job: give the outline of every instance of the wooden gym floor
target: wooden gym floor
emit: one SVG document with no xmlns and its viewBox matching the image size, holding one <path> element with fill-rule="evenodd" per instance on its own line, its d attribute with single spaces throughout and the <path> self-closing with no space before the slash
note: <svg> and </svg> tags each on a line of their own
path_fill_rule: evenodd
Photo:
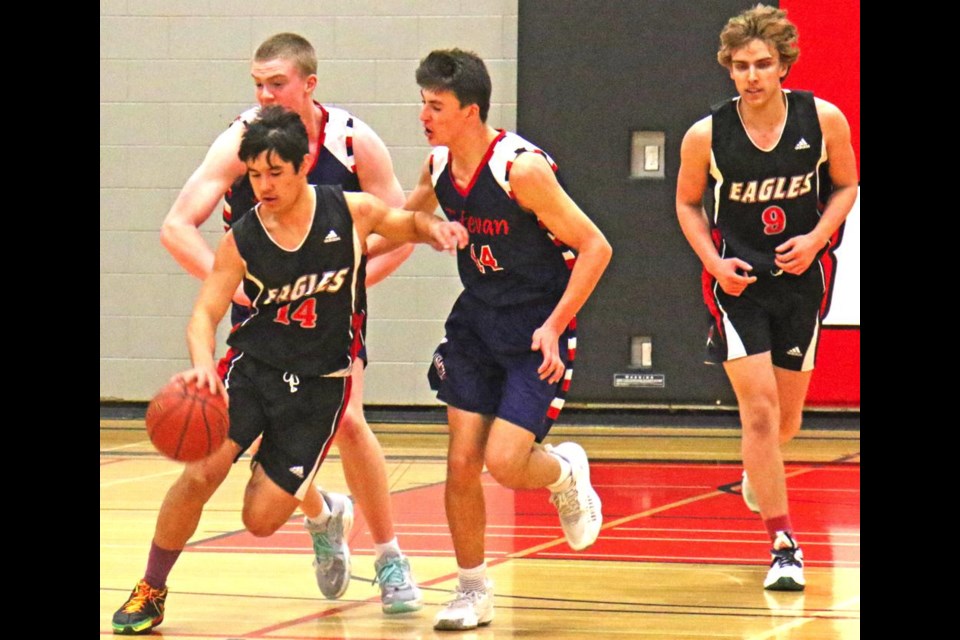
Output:
<svg viewBox="0 0 960 640">
<path fill-rule="evenodd" d="M 496 619 L 476 632 L 434 632 L 431 618 L 456 585 L 456 570 L 442 509 L 446 439 L 445 426 L 433 424 L 372 424 L 387 455 L 398 537 L 424 593 L 426 607 L 418 613 L 387 617 L 379 611 L 379 589 L 373 585 L 373 547 L 361 516 L 349 537 L 354 556 L 352 583 L 341 601 L 324 600 L 314 583 L 310 542 L 297 517 L 272 537 L 258 540 L 243 531 L 238 512 L 249 467 L 239 463 L 208 505 L 197 532 L 172 573 L 165 621 L 153 634 L 168 639 L 228 639 L 301 640 L 321 638 L 381 639 L 657 639 L 703 638 L 845 640 L 860 638 L 860 430 L 806 429 L 784 449 L 793 518 L 806 558 L 807 590 L 801 593 L 766 593 L 761 586 L 767 568 L 769 542 L 758 517 L 747 510 L 739 497 L 739 432 L 736 428 L 644 427 L 640 418 L 635 426 L 557 426 L 548 441 L 578 440 L 590 454 L 593 484 L 603 500 L 605 520 L 598 543 L 578 554 L 567 547 L 546 491 L 508 491 L 487 477 L 489 574 L 495 582 Z M 111 636 L 110 618 L 142 574 L 159 504 L 181 467 L 153 452 L 140 420 L 100 419 L 100 635 Z M 326 489 L 347 493 L 336 449 L 317 477 Z"/>
</svg>

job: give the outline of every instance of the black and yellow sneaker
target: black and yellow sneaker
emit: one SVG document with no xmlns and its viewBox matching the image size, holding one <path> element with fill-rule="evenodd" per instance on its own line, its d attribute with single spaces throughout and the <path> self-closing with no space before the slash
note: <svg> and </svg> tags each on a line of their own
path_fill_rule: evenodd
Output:
<svg viewBox="0 0 960 640">
<path fill-rule="evenodd" d="M 159 590 L 152 587 L 142 578 L 131 593 L 127 601 L 113 616 L 112 625 L 115 634 L 132 635 L 147 633 L 162 622 L 164 617 L 165 600 L 168 592 L 167 588 Z"/>
</svg>

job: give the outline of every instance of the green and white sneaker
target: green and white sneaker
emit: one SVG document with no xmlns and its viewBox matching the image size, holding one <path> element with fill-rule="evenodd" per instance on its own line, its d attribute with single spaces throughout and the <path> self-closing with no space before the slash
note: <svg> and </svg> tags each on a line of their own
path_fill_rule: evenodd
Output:
<svg viewBox="0 0 960 640">
<path fill-rule="evenodd" d="M 327 599 L 339 599 L 348 588 L 351 575 L 350 551 L 346 539 L 352 527 L 354 518 L 353 505 L 349 497 L 341 494 L 320 492 L 333 513 L 325 525 L 317 525 L 308 518 L 304 518 L 304 526 L 311 535 L 315 557 L 313 562 L 318 588 Z"/>
<path fill-rule="evenodd" d="M 376 577 L 374 582 L 380 584 L 382 608 L 384 613 L 391 614 L 419 611 L 422 607 L 422 594 L 412 575 L 409 563 L 406 556 L 388 553 L 375 562 Z"/>
</svg>

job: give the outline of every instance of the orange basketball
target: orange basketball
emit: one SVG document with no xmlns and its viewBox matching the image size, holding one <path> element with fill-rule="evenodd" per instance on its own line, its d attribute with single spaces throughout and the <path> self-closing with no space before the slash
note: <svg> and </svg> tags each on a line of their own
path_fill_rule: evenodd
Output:
<svg viewBox="0 0 960 640">
<path fill-rule="evenodd" d="M 206 457 L 219 448 L 227 436 L 229 422 L 228 411 L 222 396 L 211 394 L 206 388 L 200 389 L 193 384 L 188 385 L 178 378 L 166 384 L 152 399 L 146 411 L 146 428 L 151 441 L 158 451 L 172 459 L 183 462 L 195 461 Z"/>
</svg>

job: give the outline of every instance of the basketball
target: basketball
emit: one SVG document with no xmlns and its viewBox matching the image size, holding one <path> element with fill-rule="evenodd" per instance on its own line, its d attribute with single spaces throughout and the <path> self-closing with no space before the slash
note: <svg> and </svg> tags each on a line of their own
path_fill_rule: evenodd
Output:
<svg viewBox="0 0 960 640">
<path fill-rule="evenodd" d="M 146 428 L 151 441 L 158 451 L 169 458 L 183 462 L 195 461 L 206 457 L 215 451 L 226 439 L 229 421 L 227 408 L 222 396 L 212 394 L 205 388 L 200 389 L 177 378 L 167 383 L 151 400 L 146 413 Z"/>
</svg>

